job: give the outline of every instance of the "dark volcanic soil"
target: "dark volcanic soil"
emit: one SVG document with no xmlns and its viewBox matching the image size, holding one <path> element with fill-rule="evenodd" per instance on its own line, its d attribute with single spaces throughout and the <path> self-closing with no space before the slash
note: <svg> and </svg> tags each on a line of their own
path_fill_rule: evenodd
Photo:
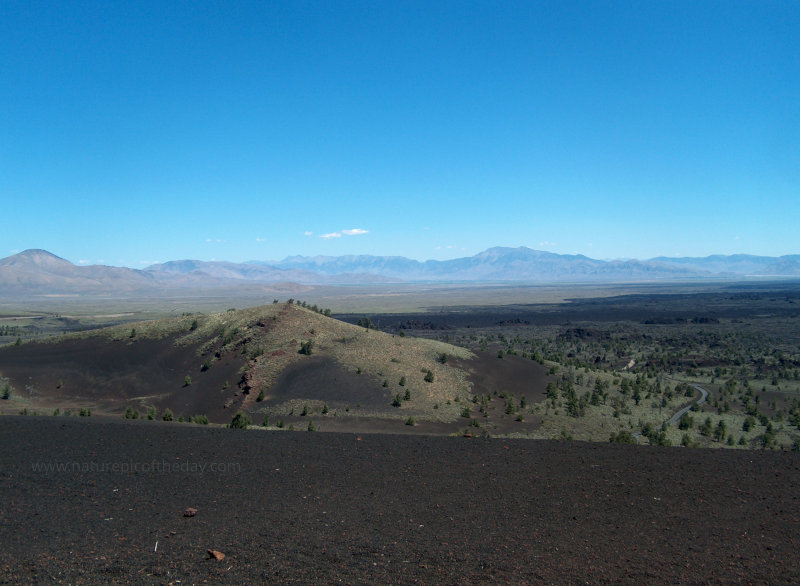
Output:
<svg viewBox="0 0 800 586">
<path fill-rule="evenodd" d="M 800 537 L 800 454 L 437 437 L 239 431 L 140 421 L 5 416 L 0 421 L 0 582 L 139 583 L 260 583 L 269 581 L 370 583 L 474 583 L 479 582 L 594 583 L 717 582 L 798 583 L 800 562 L 795 554 Z M 208 559 L 209 548 L 225 553 L 225 560 Z M 36 470 L 38 466 L 65 466 L 66 470 Z M 183 516 L 187 507 L 197 508 L 196 517 Z"/>
<path fill-rule="evenodd" d="M 342 407 L 360 404 L 368 408 L 386 411 L 392 400 L 391 393 L 370 377 L 346 370 L 331 357 L 318 355 L 309 357 L 301 363 L 292 364 L 285 369 L 266 394 L 265 404 L 278 403 L 294 399 L 324 400 L 332 407 Z"/>
<path fill-rule="evenodd" d="M 207 370 L 201 370 L 203 360 L 193 346 L 176 346 L 173 338 L 113 341 L 100 337 L 25 344 L 0 348 L 0 373 L 11 380 L 16 393 L 42 405 L 74 408 L 86 406 L 104 412 L 123 412 L 126 405 L 153 405 L 160 410 L 169 407 L 178 415 L 204 414 L 216 421 L 229 421 L 232 413 L 224 408 L 226 399 L 234 395 L 240 378 L 239 370 L 245 362 L 238 355 L 226 355 Z M 186 387 L 184 380 L 188 374 L 193 383 Z M 228 392 L 223 391 L 227 380 Z"/>
</svg>

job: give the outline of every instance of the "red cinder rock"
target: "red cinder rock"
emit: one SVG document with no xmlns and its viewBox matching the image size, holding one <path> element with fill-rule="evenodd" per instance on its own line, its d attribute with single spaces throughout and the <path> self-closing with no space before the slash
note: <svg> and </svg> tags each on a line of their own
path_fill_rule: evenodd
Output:
<svg viewBox="0 0 800 586">
<path fill-rule="evenodd" d="M 225 554 L 216 550 L 208 549 L 207 552 L 210 560 L 212 558 L 218 561 L 221 561 L 226 557 Z"/>
</svg>

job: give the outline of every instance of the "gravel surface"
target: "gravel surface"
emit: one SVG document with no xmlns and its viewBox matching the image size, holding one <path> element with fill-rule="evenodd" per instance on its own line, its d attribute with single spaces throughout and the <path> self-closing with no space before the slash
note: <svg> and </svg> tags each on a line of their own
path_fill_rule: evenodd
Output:
<svg viewBox="0 0 800 586">
<path fill-rule="evenodd" d="M 261 583 L 266 582 L 337 583 L 601 583 L 712 582 L 799 583 L 800 561 L 796 553 L 800 538 L 800 454 L 539 441 L 330 433 L 243 431 L 156 422 L 90 418 L 4 416 L 0 418 L 0 583 Z"/>
</svg>

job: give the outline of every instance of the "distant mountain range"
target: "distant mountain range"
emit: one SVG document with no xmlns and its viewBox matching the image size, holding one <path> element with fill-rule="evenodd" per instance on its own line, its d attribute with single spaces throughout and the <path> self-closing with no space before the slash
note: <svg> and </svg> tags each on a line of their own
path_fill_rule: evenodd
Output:
<svg viewBox="0 0 800 586">
<path fill-rule="evenodd" d="M 360 255 L 339 256 L 289 257 L 282 261 L 250 263 L 333 276 L 345 273 L 378 275 L 405 281 L 530 281 L 534 282 L 637 281 L 715 277 L 800 276 L 800 255 L 770 257 L 746 255 L 716 256 L 697 258 L 676 258 L 660 257 L 648 260 L 607 261 L 597 260 L 581 255 L 564 255 L 525 248 L 493 247 L 474 256 L 442 261 L 430 260 L 422 262 L 403 257 Z"/>
<path fill-rule="evenodd" d="M 43 250 L 28 250 L 0 260 L 0 296 L 62 294 L 150 294 L 186 290 L 259 287 L 266 291 L 306 290 L 312 286 L 339 284 L 369 284 L 399 282 L 448 282 L 634 282 L 718 278 L 770 277 L 800 277 L 800 255 L 773 257 L 742 255 L 673 258 L 661 257 L 648 260 L 603 261 L 580 255 L 563 255 L 526 248 L 495 247 L 470 257 L 439 261 L 417 261 L 403 257 L 362 255 L 305 257 L 295 256 L 279 261 L 256 261 L 242 263 L 181 260 L 152 265 L 143 270 L 95 265 L 79 266 Z"/>
</svg>

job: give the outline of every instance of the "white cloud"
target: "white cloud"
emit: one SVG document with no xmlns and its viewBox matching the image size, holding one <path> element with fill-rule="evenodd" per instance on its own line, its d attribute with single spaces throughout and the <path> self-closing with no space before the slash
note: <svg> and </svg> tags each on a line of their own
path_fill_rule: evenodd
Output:
<svg viewBox="0 0 800 586">
<path fill-rule="evenodd" d="M 256 237 L 255 241 L 260 243 L 262 242 L 266 242 L 267 240 L 266 238 L 258 237 Z"/>
<path fill-rule="evenodd" d="M 303 235 L 309 237 L 313 235 L 313 232 L 311 231 L 305 231 Z"/>
<path fill-rule="evenodd" d="M 539 246 L 544 247 L 552 247 L 557 245 L 557 243 L 548 241 L 543 241 L 539 243 Z"/>
<path fill-rule="evenodd" d="M 335 232 L 331 233 L 325 234 L 320 235 L 320 238 L 325 239 L 339 238 L 341 237 L 341 233 Z"/>
<path fill-rule="evenodd" d="M 206 238 L 205 241 L 207 243 L 225 243 L 228 242 L 224 239 L 218 239 Z"/>
<path fill-rule="evenodd" d="M 356 229 L 352 229 L 342 230 L 342 234 L 350 236 L 367 234 L 370 231 L 358 228 L 354 228 Z"/>
<path fill-rule="evenodd" d="M 82 265 L 86 265 L 90 264 L 90 261 L 85 259 L 80 259 L 79 261 L 78 259 L 78 264 Z"/>
</svg>

